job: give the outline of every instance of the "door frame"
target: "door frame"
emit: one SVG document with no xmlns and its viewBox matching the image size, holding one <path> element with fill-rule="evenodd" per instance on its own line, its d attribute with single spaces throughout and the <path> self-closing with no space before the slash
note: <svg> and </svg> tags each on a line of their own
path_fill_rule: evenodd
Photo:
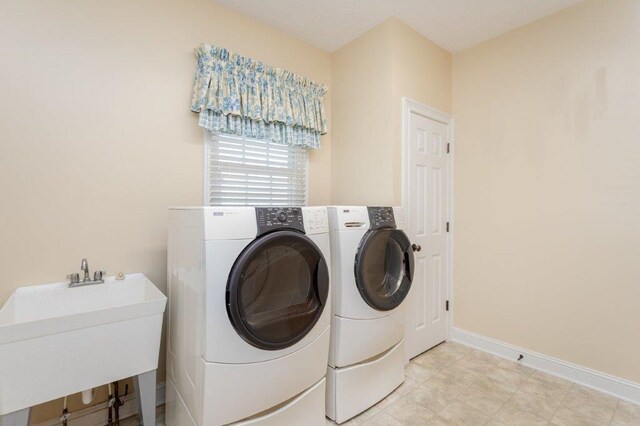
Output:
<svg viewBox="0 0 640 426">
<path fill-rule="evenodd" d="M 407 97 L 402 97 L 402 205 L 404 210 L 406 229 L 410 229 L 411 220 L 409 208 L 410 195 L 409 180 L 409 155 L 410 117 L 412 113 L 445 124 L 447 128 L 448 143 L 450 148 L 447 160 L 449 171 L 447 178 L 448 188 L 448 207 L 450 228 L 447 237 L 447 265 L 448 279 L 445 285 L 445 296 L 449 303 L 449 310 L 446 314 L 446 339 L 450 340 L 453 327 L 453 316 L 455 308 L 453 286 L 454 281 L 453 262 L 453 245 L 455 228 L 454 219 L 454 204 L 453 187 L 454 183 L 453 174 L 455 146 L 454 135 L 454 120 L 452 115 L 423 104 Z M 409 359 L 404 359 L 407 364 Z"/>
</svg>

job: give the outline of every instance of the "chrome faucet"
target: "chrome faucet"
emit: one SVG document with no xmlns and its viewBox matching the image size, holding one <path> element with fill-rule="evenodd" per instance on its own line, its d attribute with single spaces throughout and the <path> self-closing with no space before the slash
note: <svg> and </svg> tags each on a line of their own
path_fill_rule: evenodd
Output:
<svg viewBox="0 0 640 426">
<path fill-rule="evenodd" d="M 84 272 L 82 281 L 80 281 L 80 274 L 76 273 L 69 274 L 67 277 L 70 281 L 69 283 L 69 287 L 76 287 L 97 284 L 101 284 L 105 282 L 104 279 L 105 271 L 95 271 L 93 281 L 90 278 L 88 263 L 87 259 L 83 257 L 81 264 L 81 271 Z"/>
<path fill-rule="evenodd" d="M 81 271 L 84 271 L 84 275 L 83 282 L 87 282 L 90 281 L 89 273 L 88 262 L 86 258 L 83 258 L 81 264 Z"/>
</svg>

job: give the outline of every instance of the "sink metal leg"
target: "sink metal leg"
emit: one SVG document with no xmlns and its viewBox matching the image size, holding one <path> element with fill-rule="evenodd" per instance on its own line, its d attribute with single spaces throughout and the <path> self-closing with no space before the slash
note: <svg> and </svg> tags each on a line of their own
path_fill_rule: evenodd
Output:
<svg viewBox="0 0 640 426">
<path fill-rule="evenodd" d="M 27 408 L 22 410 L 0 416 L 0 426 L 27 426 L 30 424 L 30 420 L 31 408 Z"/>
<path fill-rule="evenodd" d="M 138 375 L 134 377 L 134 384 L 136 392 L 139 417 L 140 419 L 140 425 L 149 426 L 155 426 L 156 408 L 156 370 L 152 370 L 152 371 Z"/>
</svg>

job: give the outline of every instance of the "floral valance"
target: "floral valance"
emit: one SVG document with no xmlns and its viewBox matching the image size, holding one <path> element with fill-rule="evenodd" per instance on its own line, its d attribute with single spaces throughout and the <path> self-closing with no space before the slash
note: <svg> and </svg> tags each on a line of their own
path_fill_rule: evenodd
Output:
<svg viewBox="0 0 640 426">
<path fill-rule="evenodd" d="M 199 125 L 214 132 L 241 135 L 257 138 L 269 138 L 272 142 L 313 148 L 320 148 L 320 135 L 327 133 L 327 124 L 322 97 L 327 92 L 327 87 L 285 70 L 230 52 L 226 49 L 203 44 L 196 51 L 198 66 L 195 78 L 191 110 L 199 114 Z"/>
</svg>

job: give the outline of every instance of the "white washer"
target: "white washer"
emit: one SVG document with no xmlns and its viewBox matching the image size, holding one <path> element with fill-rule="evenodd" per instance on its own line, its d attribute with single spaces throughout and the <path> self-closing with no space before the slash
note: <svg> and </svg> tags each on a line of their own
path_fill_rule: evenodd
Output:
<svg viewBox="0 0 640 426">
<path fill-rule="evenodd" d="M 239 424 L 260 426 L 291 424 L 324 425 L 325 378 L 330 336 L 330 295 L 329 242 L 327 213 L 324 207 L 255 208 L 249 207 L 199 207 L 195 208 L 171 208 L 169 214 L 167 380 L 166 424 L 170 426 Z"/>
<path fill-rule="evenodd" d="M 403 210 L 396 207 L 365 207 L 340 206 L 328 207 L 331 242 L 332 266 L 333 316 L 327 380 L 327 416 L 340 424 L 369 408 L 389 394 L 404 381 L 404 328 L 401 318 L 400 306 L 411 286 L 414 266 L 413 247 L 403 230 Z"/>
</svg>

